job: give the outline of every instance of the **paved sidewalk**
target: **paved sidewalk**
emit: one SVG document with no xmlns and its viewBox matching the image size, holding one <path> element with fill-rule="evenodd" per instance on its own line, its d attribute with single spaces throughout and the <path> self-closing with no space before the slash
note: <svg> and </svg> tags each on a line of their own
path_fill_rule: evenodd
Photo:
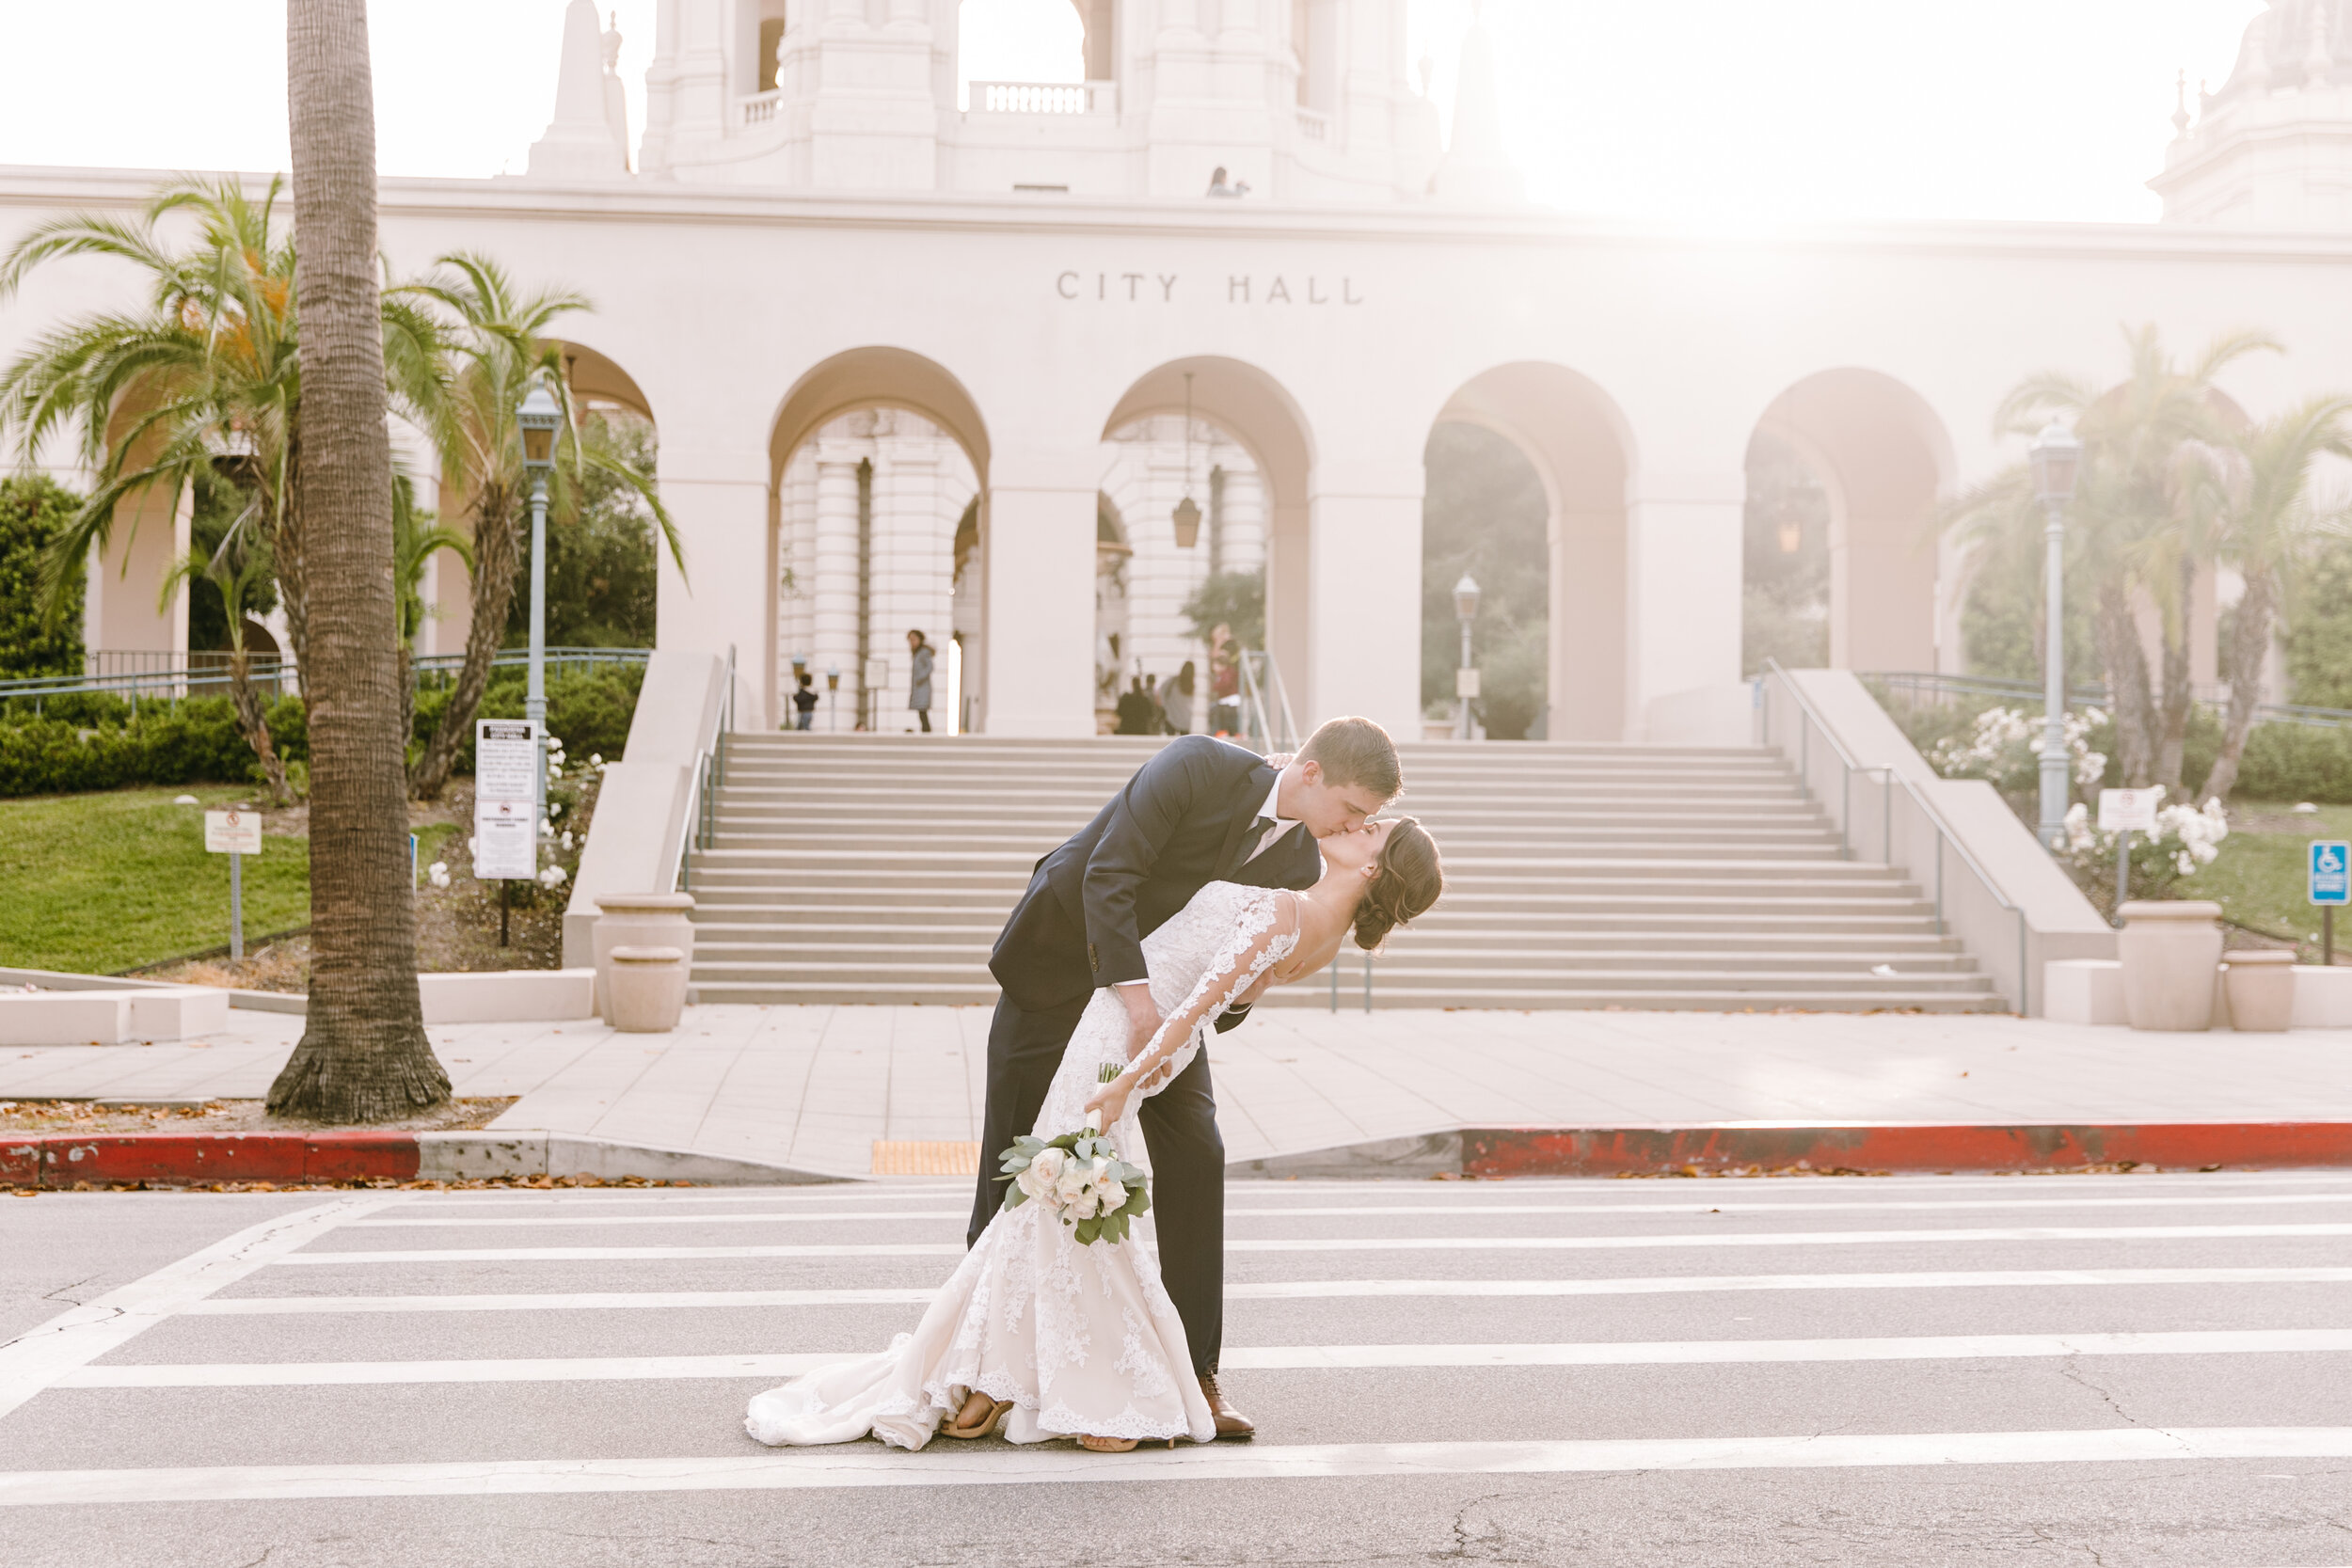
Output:
<svg viewBox="0 0 2352 1568">
<path fill-rule="evenodd" d="M 1417 1011 L 1266 1011 L 1210 1047 L 1230 1157 L 1239 1162 L 1473 1127 L 1643 1127 L 1757 1122 L 2014 1124 L 2352 1120 L 2352 1030 L 2168 1036 L 1994 1016 Z M 461 1096 L 521 1096 L 494 1127 L 551 1132 L 743 1159 L 844 1176 L 867 1176 L 876 1140 L 966 1142 L 979 1137 L 988 1010 L 971 1006 L 697 1006 L 671 1037 L 619 1036 L 597 1022 L 434 1026 L 429 1033 Z M 300 1018 L 233 1011 L 230 1029 L 200 1043 L 0 1050 L 0 1098 L 259 1098 L 300 1035 Z"/>
</svg>

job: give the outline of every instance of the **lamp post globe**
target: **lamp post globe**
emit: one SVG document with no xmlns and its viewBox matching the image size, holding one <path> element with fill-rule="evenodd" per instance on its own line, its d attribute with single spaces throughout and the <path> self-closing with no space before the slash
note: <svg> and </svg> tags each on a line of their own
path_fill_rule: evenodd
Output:
<svg viewBox="0 0 2352 1568">
<path fill-rule="evenodd" d="M 546 816 L 547 770 L 545 657 L 547 481 L 553 468 L 556 436 L 564 421 L 564 411 L 544 379 L 535 377 L 516 411 L 524 468 L 529 477 L 532 521 L 526 713 L 537 752 L 537 789 L 539 816 Z"/>
<path fill-rule="evenodd" d="M 2063 568 L 2065 513 L 2077 486 L 2083 453 L 2081 439 L 2055 419 L 2042 430 L 2028 449 L 2027 459 L 2035 495 L 2045 509 L 2045 720 L 2039 757 L 2040 803 L 2038 835 L 2046 849 L 2056 851 L 2064 843 L 2072 760 L 2065 735 L 2066 710 Z"/>
</svg>

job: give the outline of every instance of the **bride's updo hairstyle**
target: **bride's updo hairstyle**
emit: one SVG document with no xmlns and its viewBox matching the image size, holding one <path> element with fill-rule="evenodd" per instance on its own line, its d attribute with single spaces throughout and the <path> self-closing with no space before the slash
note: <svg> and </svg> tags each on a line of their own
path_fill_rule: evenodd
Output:
<svg viewBox="0 0 2352 1568">
<path fill-rule="evenodd" d="M 1434 839 L 1415 818 L 1399 818 L 1382 847 L 1378 867 L 1357 908 L 1354 935 L 1359 948 L 1375 951 L 1392 929 L 1424 914 L 1437 902 L 1442 891 L 1443 876 L 1439 854 Z"/>
</svg>

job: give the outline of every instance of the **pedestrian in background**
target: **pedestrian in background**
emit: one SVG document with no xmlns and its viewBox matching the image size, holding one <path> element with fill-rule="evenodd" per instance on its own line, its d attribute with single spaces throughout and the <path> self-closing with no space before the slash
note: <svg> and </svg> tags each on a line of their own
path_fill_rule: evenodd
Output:
<svg viewBox="0 0 2352 1568">
<path fill-rule="evenodd" d="M 912 657 L 909 706 L 917 716 L 922 733 L 929 734 L 932 730 L 928 711 L 932 702 L 932 679 L 936 652 L 928 642 L 925 633 L 918 629 L 910 629 L 906 635 Z"/>
<path fill-rule="evenodd" d="M 802 673 L 797 676 L 797 689 L 792 694 L 791 700 L 796 712 L 795 729 L 805 732 L 812 729 L 814 712 L 818 705 L 818 698 L 813 687 L 813 678 L 809 673 Z"/>
</svg>

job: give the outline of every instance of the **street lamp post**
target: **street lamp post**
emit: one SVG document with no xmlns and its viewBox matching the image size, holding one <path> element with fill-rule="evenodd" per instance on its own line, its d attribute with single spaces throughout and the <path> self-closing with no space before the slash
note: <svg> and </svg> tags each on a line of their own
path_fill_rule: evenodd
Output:
<svg viewBox="0 0 2352 1568">
<path fill-rule="evenodd" d="M 1467 571 L 1456 583 L 1454 594 L 1461 638 L 1457 680 L 1457 738 L 1468 741 L 1473 737 L 1471 703 L 1479 694 L 1479 673 L 1472 662 L 1472 626 L 1482 591 Z"/>
<path fill-rule="evenodd" d="M 837 694 L 840 679 L 839 666 L 829 666 L 826 672 L 826 680 L 828 695 L 829 734 L 837 732 L 838 718 Z"/>
<path fill-rule="evenodd" d="M 2045 848 L 2054 851 L 2062 847 L 2069 793 L 2071 760 L 2065 734 L 2064 606 L 2063 586 L 2064 512 L 2074 491 L 2082 450 L 2080 440 L 2055 420 L 2041 432 L 2027 451 L 2035 493 L 2045 509 L 2046 590 L 2045 721 L 2040 757 L 2040 837 Z"/>
<path fill-rule="evenodd" d="M 555 436 L 563 418 L 561 408 L 543 381 L 535 379 L 516 413 L 523 449 L 523 462 L 531 483 L 532 531 L 526 718 L 532 727 L 537 756 L 537 816 L 544 817 L 547 801 L 547 766 L 545 662 L 547 483 L 554 465 Z"/>
</svg>

